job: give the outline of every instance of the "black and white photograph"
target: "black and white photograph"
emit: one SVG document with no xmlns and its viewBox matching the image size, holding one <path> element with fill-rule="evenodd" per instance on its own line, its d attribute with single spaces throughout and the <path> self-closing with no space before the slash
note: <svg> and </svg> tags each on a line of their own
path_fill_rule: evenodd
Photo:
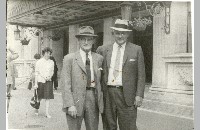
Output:
<svg viewBox="0 0 200 130">
<path fill-rule="evenodd" d="M 182 1 L 117 1 L 69 0 L 6 0 L 6 102 L 6 129 L 9 130 L 194 130 L 198 130 L 194 126 L 194 37 L 194 0 Z"/>
</svg>

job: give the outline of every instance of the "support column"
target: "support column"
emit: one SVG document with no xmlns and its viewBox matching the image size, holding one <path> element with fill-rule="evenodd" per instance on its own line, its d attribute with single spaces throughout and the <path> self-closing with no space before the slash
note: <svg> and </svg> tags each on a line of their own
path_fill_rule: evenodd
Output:
<svg viewBox="0 0 200 130">
<path fill-rule="evenodd" d="M 133 2 L 130 2 L 126 1 L 122 3 L 121 6 L 121 11 L 122 19 L 129 20 L 131 20 L 132 16 L 132 10 Z"/>
<path fill-rule="evenodd" d="M 104 45 L 108 44 L 112 44 L 114 41 L 113 37 L 112 36 L 112 31 L 110 27 L 114 25 L 113 18 L 111 17 L 107 18 L 105 18 L 104 21 L 103 30 L 104 34 L 103 39 L 103 43 Z"/>
<path fill-rule="evenodd" d="M 40 49 L 39 50 L 42 55 L 41 51 L 43 50 L 43 48 L 48 47 L 50 47 L 51 42 L 52 42 L 50 38 L 49 40 L 49 36 L 52 36 L 51 33 L 52 35 L 52 31 L 51 30 L 47 30 L 43 32 L 43 39 L 44 37 L 43 42 L 40 46 Z"/>
<path fill-rule="evenodd" d="M 166 80 L 165 82 L 166 77 L 165 66 L 165 62 L 163 57 L 165 57 L 169 55 L 180 53 L 185 53 L 187 50 L 187 2 L 173 2 L 171 3 L 170 24 L 170 34 L 166 34 L 164 30 L 165 14 L 164 10 L 161 15 L 157 16 L 154 16 L 153 21 L 153 33 L 154 31 L 153 40 L 153 66 L 152 89 L 153 87 L 155 91 L 158 88 L 166 88 Z"/>
<path fill-rule="evenodd" d="M 78 34 L 79 25 L 78 24 L 76 25 L 70 25 L 69 28 L 69 53 L 72 53 L 77 51 L 78 49 L 79 51 L 79 45 L 77 41 L 77 37 L 76 39 L 75 35 Z"/>
</svg>

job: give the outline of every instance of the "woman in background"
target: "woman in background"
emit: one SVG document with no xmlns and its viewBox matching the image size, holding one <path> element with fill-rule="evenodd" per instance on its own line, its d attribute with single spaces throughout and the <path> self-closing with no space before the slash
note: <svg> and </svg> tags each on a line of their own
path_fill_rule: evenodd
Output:
<svg viewBox="0 0 200 130">
<path fill-rule="evenodd" d="M 35 86 L 33 87 L 37 88 L 37 90 L 39 101 L 42 101 L 40 100 L 45 99 L 46 105 L 46 116 L 47 118 L 51 118 L 50 114 L 49 113 L 49 105 L 50 99 L 54 99 L 53 89 L 53 85 L 51 79 L 53 75 L 54 71 L 54 63 L 50 58 L 52 51 L 49 47 L 47 47 L 43 49 L 42 52 L 43 57 L 36 62 L 35 73 Z M 36 113 L 34 114 L 38 115 L 38 109 L 36 109 Z"/>
<path fill-rule="evenodd" d="M 55 58 L 54 58 L 51 54 L 50 59 L 54 61 L 54 73 L 52 77 L 52 82 L 55 90 L 57 90 L 58 86 L 57 72 L 58 70 Z"/>
<path fill-rule="evenodd" d="M 7 114 L 8 112 L 10 99 L 11 95 L 11 91 L 13 83 L 14 82 L 13 79 L 14 72 L 13 71 L 13 64 L 15 63 L 11 62 L 19 57 L 19 55 L 10 47 L 8 47 L 7 50 L 6 65 L 6 84 L 7 90 L 6 94 L 7 98 Z"/>
<path fill-rule="evenodd" d="M 13 69 L 13 65 L 12 61 L 18 58 L 19 57 L 18 53 L 15 52 L 14 49 L 13 49 L 10 47 L 8 47 L 7 52 L 7 61 L 6 59 L 7 63 L 7 71 L 6 75 L 7 73 L 6 78 L 7 93 L 7 97 L 10 98 L 11 96 L 11 90 L 13 82 L 13 76 L 14 74 Z"/>
</svg>

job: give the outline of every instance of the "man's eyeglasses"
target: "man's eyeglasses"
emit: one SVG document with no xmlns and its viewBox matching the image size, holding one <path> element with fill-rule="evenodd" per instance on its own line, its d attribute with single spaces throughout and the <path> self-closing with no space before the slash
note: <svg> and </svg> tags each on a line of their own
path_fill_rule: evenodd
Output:
<svg viewBox="0 0 200 130">
<path fill-rule="evenodd" d="M 129 33 L 125 32 L 114 31 L 114 34 L 118 36 L 121 35 L 123 36 L 128 34 Z"/>
</svg>

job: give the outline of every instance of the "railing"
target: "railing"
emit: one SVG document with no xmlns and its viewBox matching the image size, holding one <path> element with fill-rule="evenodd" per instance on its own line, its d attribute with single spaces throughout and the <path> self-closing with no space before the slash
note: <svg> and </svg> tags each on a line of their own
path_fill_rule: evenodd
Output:
<svg viewBox="0 0 200 130">
<path fill-rule="evenodd" d="M 32 70 L 31 66 L 32 64 L 35 60 L 34 59 L 30 60 L 18 59 L 20 60 L 15 60 L 14 63 L 16 70 L 17 73 L 16 78 L 24 78 L 22 79 L 26 78 L 29 78 L 31 76 Z"/>
</svg>

